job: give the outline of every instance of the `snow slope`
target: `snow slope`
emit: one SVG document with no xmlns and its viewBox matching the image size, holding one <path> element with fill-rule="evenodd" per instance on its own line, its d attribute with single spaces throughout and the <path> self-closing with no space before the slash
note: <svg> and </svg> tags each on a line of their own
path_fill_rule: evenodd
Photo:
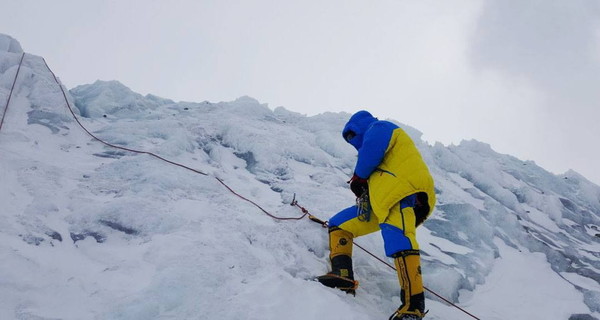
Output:
<svg viewBox="0 0 600 320">
<path fill-rule="evenodd" d="M 280 108 L 273 110 L 247 96 L 231 102 L 176 102 L 150 95 L 142 96 L 115 81 L 78 86 L 67 95 L 84 125 L 98 136 L 114 144 L 155 153 L 208 174 L 203 176 L 145 155 L 110 148 L 90 138 L 73 120 L 57 84 L 40 57 L 26 54 L 0 136 L 0 319 L 386 319 L 400 304 L 395 272 L 360 250 L 355 250 L 355 270 L 361 285 L 355 298 L 321 286 L 310 279 L 327 271 L 327 232 L 307 219 L 299 221 L 276 221 L 223 187 L 216 178 L 277 216 L 296 217 L 302 213 L 289 204 L 295 193 L 300 205 L 324 220 L 354 202 L 346 183 L 354 164 L 356 152 L 342 140 L 340 132 L 349 114 L 327 113 L 309 117 Z M 434 174 L 439 203 L 433 215 L 419 230 L 425 285 L 482 319 L 600 319 L 600 188 L 573 171 L 557 177 L 531 162 L 494 152 L 487 144 L 468 140 L 457 146 L 429 145 L 421 140 L 419 131 L 401 124 L 415 140 Z M 0 35 L 0 107 L 3 112 L 22 51 L 16 40 Z M 428 294 L 429 319 L 473 319 Z M 377 233 L 360 238 L 356 242 L 383 258 L 381 235 Z"/>
</svg>

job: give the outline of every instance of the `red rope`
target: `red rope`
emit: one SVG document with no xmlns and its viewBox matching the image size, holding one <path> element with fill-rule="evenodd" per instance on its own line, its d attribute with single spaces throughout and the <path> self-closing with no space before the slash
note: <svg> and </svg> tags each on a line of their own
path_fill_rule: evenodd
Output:
<svg viewBox="0 0 600 320">
<path fill-rule="evenodd" d="M 169 160 L 154 153 L 150 152 L 133 149 L 120 146 L 109 143 L 99 138 L 90 132 L 80 121 L 74 112 L 69 102 L 65 91 L 55 74 L 50 68 L 43 57 L 42 59 L 46 67 L 50 72 L 54 78 L 55 81 L 60 88 L 68 109 L 77 123 L 89 136 L 107 146 L 117 149 L 139 154 L 146 154 L 168 163 L 185 169 L 201 175 L 208 176 L 208 174 L 201 171 L 176 162 Z M 306 213 L 299 217 L 279 217 L 270 213 L 256 203 L 243 196 L 236 192 L 222 180 L 216 177 L 214 177 L 217 181 L 235 195 L 241 199 L 252 204 L 270 217 L 279 220 L 301 220 L 307 215 Z"/>
<path fill-rule="evenodd" d="M 220 179 L 216 177 L 214 178 L 232 193 L 242 199 L 252 204 L 259 209 L 264 213 L 270 217 L 277 220 L 300 220 L 304 218 L 309 213 L 305 212 L 304 212 L 302 216 L 298 217 L 279 217 L 272 214 L 267 211 L 259 205 L 253 201 L 239 194 L 226 184 Z"/>
<path fill-rule="evenodd" d="M 0 131 L 1 131 L 5 116 L 6 116 L 14 88 L 20 71 L 21 67 L 25 54 L 23 51 L 15 77 L 6 103 L 2 117 L 0 121 Z"/>
<path fill-rule="evenodd" d="M 156 158 L 173 165 L 178 166 L 202 175 L 209 175 L 203 172 L 184 165 L 164 158 L 154 153 L 150 152 L 137 150 L 116 145 L 107 142 L 99 138 L 93 134 L 83 125 L 75 114 L 69 102 L 64 89 L 60 83 L 58 79 L 54 73 L 49 67 L 45 60 L 46 59 L 42 59 L 47 68 L 53 76 L 56 82 L 60 88 L 67 106 L 70 112 L 77 123 L 84 131 L 94 139 L 110 147 L 134 153 L 145 154 Z"/>
</svg>

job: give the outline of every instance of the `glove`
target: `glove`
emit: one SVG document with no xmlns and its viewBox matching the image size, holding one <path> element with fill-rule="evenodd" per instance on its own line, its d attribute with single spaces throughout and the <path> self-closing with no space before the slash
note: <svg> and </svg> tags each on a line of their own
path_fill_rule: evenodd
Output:
<svg viewBox="0 0 600 320">
<path fill-rule="evenodd" d="M 367 179 L 361 178 L 355 174 L 352 177 L 349 182 L 351 191 L 354 193 L 357 198 L 361 197 L 364 193 L 368 191 L 368 184 Z"/>
</svg>

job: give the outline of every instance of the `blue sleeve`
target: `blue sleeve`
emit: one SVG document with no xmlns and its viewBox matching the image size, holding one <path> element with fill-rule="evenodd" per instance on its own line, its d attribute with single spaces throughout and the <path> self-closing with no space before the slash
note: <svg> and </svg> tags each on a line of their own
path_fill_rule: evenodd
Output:
<svg viewBox="0 0 600 320">
<path fill-rule="evenodd" d="M 357 163 L 355 169 L 355 174 L 362 178 L 368 178 L 382 161 L 389 144 L 394 130 L 398 127 L 392 123 L 384 121 L 379 121 L 381 122 L 374 123 L 365 133 L 362 147 L 359 149 Z"/>
</svg>

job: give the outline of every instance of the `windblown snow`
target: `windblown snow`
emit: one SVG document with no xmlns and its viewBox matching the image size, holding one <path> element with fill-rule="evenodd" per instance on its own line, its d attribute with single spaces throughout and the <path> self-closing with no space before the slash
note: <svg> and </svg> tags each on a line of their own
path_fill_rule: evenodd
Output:
<svg viewBox="0 0 600 320">
<path fill-rule="evenodd" d="M 328 271 L 327 230 L 307 219 L 296 221 L 277 221 L 223 187 L 216 178 L 278 217 L 299 217 L 303 212 L 289 205 L 293 197 L 314 215 L 325 220 L 355 201 L 346 183 L 353 170 L 356 152 L 342 140 L 340 131 L 350 114 L 329 112 L 310 117 L 281 108 L 272 109 L 247 96 L 231 102 L 176 102 L 151 95 L 141 96 L 117 81 L 101 81 L 71 89 L 66 93 L 84 127 L 111 144 L 151 152 L 207 174 L 199 174 L 149 156 L 110 148 L 89 137 L 72 118 L 60 90 L 40 56 L 25 54 L 9 107 L 5 107 L 23 50 L 16 40 L 0 34 L 0 112 L 7 112 L 0 134 L 0 319 L 325 319 L 385 320 L 400 304 L 396 272 L 355 247 L 355 271 L 360 284 L 356 297 L 326 288 L 311 279 Z M 439 202 L 434 213 L 417 232 L 423 259 L 423 276 L 426 287 L 450 300 L 477 317 L 488 320 L 523 319 L 600 319 L 600 188 L 573 171 L 556 176 L 533 163 L 495 152 L 488 144 L 467 140 L 458 145 L 426 144 L 418 130 L 399 123 L 413 137 L 434 175 Z M 473 319 L 468 315 L 427 293 L 428 319 Z M 359 244 L 386 260 L 379 233 L 356 239 Z"/>
</svg>

